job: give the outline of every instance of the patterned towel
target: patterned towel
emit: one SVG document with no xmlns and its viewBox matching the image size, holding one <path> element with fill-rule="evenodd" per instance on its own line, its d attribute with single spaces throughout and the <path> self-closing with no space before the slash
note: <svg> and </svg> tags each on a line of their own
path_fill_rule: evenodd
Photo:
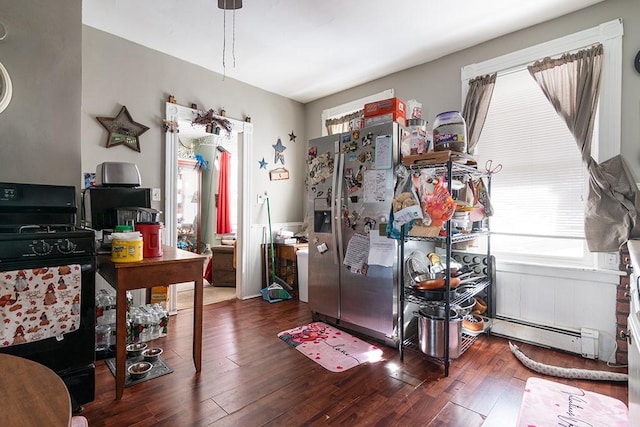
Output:
<svg viewBox="0 0 640 427">
<path fill-rule="evenodd" d="M 81 277 L 81 266 L 77 264 L 46 268 L 24 269 L 4 272 L 0 272 L 0 318 L 2 322 L 0 329 L 0 347 L 15 345 L 56 337 L 62 339 L 63 334 L 77 330 L 80 323 Z"/>
</svg>

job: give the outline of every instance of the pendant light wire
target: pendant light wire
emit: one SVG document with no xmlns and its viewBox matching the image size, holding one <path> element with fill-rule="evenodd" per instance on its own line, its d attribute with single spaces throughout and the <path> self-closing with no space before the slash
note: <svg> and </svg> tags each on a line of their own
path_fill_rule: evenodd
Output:
<svg viewBox="0 0 640 427">
<path fill-rule="evenodd" d="M 233 33 L 232 44 L 233 67 L 235 68 L 236 63 L 235 62 L 235 16 L 236 8 L 235 1 L 237 0 L 233 0 L 233 22 L 232 29 Z"/>
<path fill-rule="evenodd" d="M 226 16 L 228 8 L 227 7 L 227 0 L 223 0 L 223 49 L 222 53 L 223 75 L 223 81 L 226 76 Z M 235 68 L 236 63 L 235 52 L 235 18 L 236 4 L 236 0 L 232 0 L 233 2 L 232 7 L 233 11 L 232 20 L 232 49 L 233 67 Z"/>
<path fill-rule="evenodd" d="M 223 56 L 222 60 L 223 68 L 223 81 L 225 80 L 226 74 L 226 58 L 225 60 L 226 54 L 226 17 L 227 11 L 226 0 L 224 0 L 223 9 Z"/>
</svg>

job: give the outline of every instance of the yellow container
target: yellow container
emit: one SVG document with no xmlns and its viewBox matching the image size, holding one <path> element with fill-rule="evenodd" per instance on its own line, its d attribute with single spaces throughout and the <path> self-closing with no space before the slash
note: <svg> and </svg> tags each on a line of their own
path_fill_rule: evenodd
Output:
<svg viewBox="0 0 640 427">
<path fill-rule="evenodd" d="M 138 262 L 143 260 L 143 240 L 141 234 L 138 232 L 128 232 L 124 233 L 112 233 L 111 237 L 112 239 L 112 245 L 111 260 L 117 263 Z"/>
</svg>

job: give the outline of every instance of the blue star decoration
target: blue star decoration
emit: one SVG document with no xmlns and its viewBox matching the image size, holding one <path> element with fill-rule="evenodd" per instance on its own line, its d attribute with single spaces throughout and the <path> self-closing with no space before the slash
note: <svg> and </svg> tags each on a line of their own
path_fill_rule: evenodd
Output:
<svg viewBox="0 0 640 427">
<path fill-rule="evenodd" d="M 271 146 L 273 147 L 275 151 L 274 164 L 278 162 L 279 160 L 283 165 L 285 164 L 283 152 L 286 148 L 282 143 L 280 138 L 278 138 L 277 143 L 277 144 Z"/>
<path fill-rule="evenodd" d="M 291 141 L 295 142 L 296 138 L 296 134 L 295 136 L 293 129 L 292 131 L 289 135 L 289 141 Z"/>
<path fill-rule="evenodd" d="M 260 162 L 259 160 L 260 168 L 261 169 L 266 169 L 267 164 L 268 164 L 265 160 L 263 156 L 263 158 Z"/>
<path fill-rule="evenodd" d="M 126 107 L 127 106 L 123 106 L 118 114 L 115 118 L 105 117 L 96 117 L 101 124 L 109 133 L 106 147 L 108 148 L 119 145 L 124 145 L 133 150 L 140 152 L 139 136 L 150 128 L 132 120 L 132 118 Z"/>
</svg>

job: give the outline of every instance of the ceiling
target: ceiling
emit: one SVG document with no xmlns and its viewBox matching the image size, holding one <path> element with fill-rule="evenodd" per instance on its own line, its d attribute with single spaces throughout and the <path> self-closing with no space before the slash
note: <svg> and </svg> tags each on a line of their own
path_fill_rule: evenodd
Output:
<svg viewBox="0 0 640 427">
<path fill-rule="evenodd" d="M 259 88 L 305 103 L 446 55 L 517 30 L 537 24 L 598 3 L 604 0 L 261 0 L 243 0 L 243 7 L 234 12 L 218 9 L 217 0 L 84 0 L 83 5 L 83 24 L 87 25 L 173 56 Z"/>
</svg>

